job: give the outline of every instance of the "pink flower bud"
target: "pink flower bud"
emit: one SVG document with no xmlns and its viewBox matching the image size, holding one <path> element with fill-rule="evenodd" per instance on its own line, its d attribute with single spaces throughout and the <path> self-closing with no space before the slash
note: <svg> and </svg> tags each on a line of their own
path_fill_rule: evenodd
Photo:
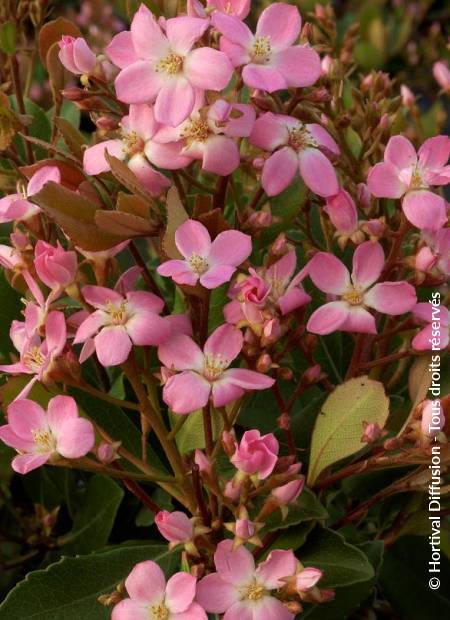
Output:
<svg viewBox="0 0 450 620">
<path fill-rule="evenodd" d="M 421 426 L 422 433 L 427 437 L 432 438 L 436 437 L 442 430 L 445 424 L 445 418 L 441 402 L 440 400 L 425 400 L 423 404 Z"/>
<path fill-rule="evenodd" d="M 250 268 L 250 276 L 248 277 L 240 283 L 240 290 L 243 300 L 244 301 L 259 305 L 263 304 L 270 291 L 270 287 L 257 273 L 254 269 Z"/>
<path fill-rule="evenodd" d="M 239 538 L 245 541 L 252 537 L 255 533 L 255 528 L 253 522 L 248 519 L 243 519 L 237 518 L 235 526 L 235 535 Z"/>
<path fill-rule="evenodd" d="M 288 249 L 287 244 L 286 238 L 284 233 L 281 233 L 277 238 L 272 245 L 270 249 L 271 254 L 272 254 L 276 256 L 280 256 L 284 254 L 287 250 Z"/>
<path fill-rule="evenodd" d="M 368 210 L 371 205 L 371 195 L 369 189 L 365 183 L 359 183 L 357 187 L 357 199 L 360 204 L 362 208 Z"/>
<path fill-rule="evenodd" d="M 270 369 L 272 364 L 272 360 L 269 354 L 267 353 L 263 353 L 258 359 L 256 365 L 256 369 L 260 372 L 265 373 Z"/>
<path fill-rule="evenodd" d="M 382 217 L 379 219 L 372 219 L 365 222 L 362 227 L 367 234 L 372 237 L 380 237 L 385 233 L 386 225 Z"/>
<path fill-rule="evenodd" d="M 361 441 L 366 443 L 370 443 L 378 439 L 382 435 L 382 430 L 380 426 L 376 423 L 370 423 L 364 422 L 364 432 Z"/>
<path fill-rule="evenodd" d="M 328 197 L 324 209 L 339 234 L 350 235 L 357 229 L 358 223 L 358 217 L 355 204 L 352 198 L 348 192 L 340 188 L 338 195 Z"/>
<path fill-rule="evenodd" d="M 323 58 L 321 62 L 322 74 L 325 75 L 329 75 L 331 72 L 332 67 L 334 62 L 332 57 L 328 54 L 323 57 Z"/>
<path fill-rule="evenodd" d="M 230 460 L 238 470 L 249 475 L 257 475 L 259 479 L 266 479 L 272 472 L 278 459 L 279 443 L 273 434 L 269 434 L 261 436 L 259 431 L 255 429 L 245 432 L 240 442 L 237 446 L 234 454 Z"/>
<path fill-rule="evenodd" d="M 99 461 L 105 464 L 109 464 L 118 459 L 119 457 L 117 451 L 118 447 L 120 446 L 120 442 L 109 443 L 103 440 L 99 445 L 97 449 L 97 457 Z"/>
<path fill-rule="evenodd" d="M 263 167 L 265 163 L 265 159 L 262 157 L 255 157 L 253 161 L 253 167 L 257 170 L 261 170 Z"/>
<path fill-rule="evenodd" d="M 409 87 L 403 84 L 400 87 L 400 91 L 402 99 L 402 102 L 405 107 L 410 107 L 414 105 L 415 101 L 415 96 L 414 94 Z"/>
<path fill-rule="evenodd" d="M 277 341 L 281 336 L 281 330 L 280 323 L 277 317 L 269 320 L 264 323 L 263 332 L 264 336 L 268 341 L 273 342 Z"/>
<path fill-rule="evenodd" d="M 194 460 L 200 471 L 204 473 L 210 474 L 212 470 L 212 463 L 201 449 L 196 449 L 195 451 Z"/>
<path fill-rule="evenodd" d="M 295 576 L 296 583 L 296 587 L 297 591 L 302 592 L 307 592 L 311 590 L 318 582 L 323 576 L 323 572 L 316 568 L 310 567 L 303 570 Z"/>
<path fill-rule="evenodd" d="M 35 252 L 35 258 L 34 262 L 37 274 L 42 282 L 52 289 L 59 287 L 64 288 L 73 282 L 77 271 L 77 257 L 75 251 L 65 251 L 59 243 L 55 247 L 41 240 L 36 243 Z"/>
<path fill-rule="evenodd" d="M 182 543 L 190 541 L 192 539 L 194 532 L 193 524 L 185 513 L 178 511 L 171 512 L 167 511 L 161 511 L 156 514 L 155 522 L 162 536 L 171 542 L 178 543 Z"/>
<path fill-rule="evenodd" d="M 229 480 L 225 485 L 224 490 L 224 496 L 232 501 L 236 501 L 239 499 L 241 491 L 241 484 L 233 480 Z"/>
<path fill-rule="evenodd" d="M 448 66 L 445 62 L 441 61 L 437 61 L 433 66 L 432 72 L 435 79 L 438 83 L 444 90 L 449 91 L 450 89 L 450 70 Z"/>
<path fill-rule="evenodd" d="M 64 35 L 59 43 L 60 50 L 59 53 L 59 58 L 64 67 L 69 71 L 77 75 L 82 74 L 91 74 L 96 64 L 96 56 L 89 47 L 84 39 L 80 37 L 76 38 L 66 35 Z"/>
<path fill-rule="evenodd" d="M 420 249 L 415 258 L 415 269 L 420 272 L 425 273 L 431 269 L 435 265 L 437 258 L 432 251 L 428 246 L 424 246 L 424 247 Z"/>
</svg>

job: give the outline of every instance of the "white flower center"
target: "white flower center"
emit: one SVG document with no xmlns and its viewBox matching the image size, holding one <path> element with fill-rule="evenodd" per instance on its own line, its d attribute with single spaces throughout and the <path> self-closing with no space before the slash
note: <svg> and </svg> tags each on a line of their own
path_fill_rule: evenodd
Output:
<svg viewBox="0 0 450 620">
<path fill-rule="evenodd" d="M 144 151 L 145 143 L 143 139 L 139 137 L 137 133 L 133 131 L 128 132 L 123 130 L 121 136 L 123 147 L 123 152 L 126 157 L 130 157 L 135 154 Z"/>
<path fill-rule="evenodd" d="M 32 429 L 32 435 L 36 445 L 36 452 L 40 454 L 44 454 L 56 451 L 56 439 L 52 433 L 49 429 Z"/>
<path fill-rule="evenodd" d="M 219 356 L 206 355 L 205 358 L 204 365 L 203 374 L 206 379 L 210 381 L 214 381 L 218 379 L 222 374 L 225 369 L 228 368 L 230 362 L 228 360 L 224 359 Z"/>
<path fill-rule="evenodd" d="M 182 132 L 182 137 L 186 139 L 189 144 L 193 142 L 205 142 L 208 138 L 210 136 L 211 132 L 208 122 L 199 117 L 200 118 L 192 118 L 188 120 Z"/>
<path fill-rule="evenodd" d="M 258 64 L 267 64 L 270 60 L 271 55 L 271 51 L 270 36 L 264 36 L 262 37 L 257 37 L 253 44 L 252 49 L 250 54 L 252 62 Z"/>
<path fill-rule="evenodd" d="M 317 142 L 306 128 L 302 123 L 298 123 L 297 127 L 289 128 L 289 139 L 288 143 L 294 150 L 298 152 L 308 147 L 313 147 L 317 148 L 319 146 Z"/>
<path fill-rule="evenodd" d="M 156 72 L 163 72 L 169 75 L 175 75 L 181 72 L 183 66 L 184 58 L 172 52 L 167 56 L 158 62 L 156 66 Z"/>
<path fill-rule="evenodd" d="M 364 292 L 361 288 L 351 285 L 347 290 L 342 296 L 342 299 L 352 306 L 362 305 L 364 300 Z"/>
<path fill-rule="evenodd" d="M 24 365 L 30 370 L 34 372 L 38 372 L 45 363 L 45 357 L 37 346 L 30 347 L 24 354 L 23 359 Z"/>
<path fill-rule="evenodd" d="M 266 595 L 266 591 L 264 587 L 256 581 L 254 581 L 240 589 L 240 591 L 242 598 L 241 600 L 246 600 L 254 602 L 260 600 Z"/>
<path fill-rule="evenodd" d="M 168 609 L 163 602 L 157 605 L 153 605 L 150 609 L 150 615 L 149 620 L 169 620 L 170 614 Z"/>
<path fill-rule="evenodd" d="M 130 317 L 127 311 L 127 302 L 125 301 L 121 302 L 118 306 L 112 302 L 108 301 L 106 305 L 106 312 L 109 314 L 110 324 L 115 325 L 123 325 L 127 322 Z"/>
<path fill-rule="evenodd" d="M 429 187 L 424 178 L 423 171 L 418 163 L 415 167 L 411 176 L 410 184 L 409 185 L 410 189 L 418 189 L 425 188 Z"/>
<path fill-rule="evenodd" d="M 193 272 L 199 275 L 202 275 L 208 270 L 209 266 L 207 259 L 197 254 L 193 254 L 189 257 L 188 262 L 190 267 Z"/>
</svg>

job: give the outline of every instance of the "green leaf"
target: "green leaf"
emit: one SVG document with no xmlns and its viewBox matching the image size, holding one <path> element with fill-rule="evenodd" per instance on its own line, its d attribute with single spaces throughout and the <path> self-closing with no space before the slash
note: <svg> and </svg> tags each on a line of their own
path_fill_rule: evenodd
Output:
<svg viewBox="0 0 450 620">
<path fill-rule="evenodd" d="M 384 561 L 380 579 L 383 588 L 401 618 L 409 620 L 422 620 L 430 618 L 441 619 L 450 617 L 450 602 L 448 594 L 448 588 L 444 585 L 449 583 L 450 577 L 450 562 L 442 551 L 440 561 L 440 573 L 429 573 L 429 563 L 431 559 L 431 548 L 428 540 L 417 536 L 407 536 L 397 541 L 387 552 Z M 429 586 L 430 577 L 439 577 L 441 584 L 438 590 L 432 590 Z"/>
<path fill-rule="evenodd" d="M 337 387 L 326 400 L 316 421 L 312 437 L 310 463 L 308 474 L 308 485 L 312 487 L 319 475 L 325 468 L 357 452 L 366 445 L 361 441 L 364 430 L 364 422 L 371 423 L 376 423 L 383 429 L 389 413 L 389 400 L 386 395 L 382 383 L 370 379 L 365 376 L 352 379 Z"/>
<path fill-rule="evenodd" d="M 166 206 L 167 212 L 167 221 L 166 230 L 162 242 L 162 248 L 164 253 L 168 258 L 175 259 L 181 259 L 183 258 L 175 243 L 175 233 L 178 227 L 188 219 L 190 219 L 181 201 L 178 191 L 175 187 L 172 187 L 168 190 Z"/>
<path fill-rule="evenodd" d="M 209 309 L 208 324 L 208 333 L 210 334 L 213 330 L 224 322 L 223 309 L 225 305 L 229 300 L 227 293 L 229 289 L 229 282 L 223 285 L 218 287 L 211 292 Z"/>
<path fill-rule="evenodd" d="M 119 485 L 110 478 L 100 475 L 95 475 L 89 480 L 83 501 L 75 517 L 72 530 L 59 541 L 65 543 L 62 549 L 62 554 L 83 554 L 103 548 L 107 543 L 112 530 L 118 509 L 124 495 L 123 491 Z"/>
<path fill-rule="evenodd" d="M 360 549 L 347 543 L 342 535 L 331 530 L 318 526 L 310 536 L 299 554 L 300 561 L 306 566 L 314 566 L 325 572 L 320 586 L 331 588 L 350 585 L 370 580 L 374 577 L 374 569 L 367 557 Z"/>
<path fill-rule="evenodd" d="M 44 570 L 32 572 L 11 591 L 0 607 L 0 617 L 5 620 L 69 620 L 110 620 L 111 610 L 99 604 L 97 600 L 100 595 L 114 591 L 119 582 L 126 578 L 131 569 L 136 563 L 147 560 L 155 560 L 168 576 L 175 571 L 179 563 L 179 554 L 169 552 L 166 546 L 154 545 L 117 548 L 106 552 L 73 558 L 64 558 Z"/>
<path fill-rule="evenodd" d="M 205 448 L 205 440 L 203 422 L 203 415 L 201 409 L 190 414 L 181 428 L 175 436 L 175 441 L 180 452 L 184 454 L 197 448 L 201 449 Z M 222 418 L 217 411 L 211 409 L 212 424 L 213 430 L 213 436 L 216 440 L 223 427 Z M 172 413 L 170 414 L 172 427 L 178 422 L 180 416 Z"/>
<path fill-rule="evenodd" d="M 314 520 L 322 520 L 327 518 L 328 514 L 325 508 L 319 501 L 312 491 L 305 487 L 295 503 L 289 505 L 289 511 L 285 520 L 282 520 L 280 510 L 272 514 L 266 521 L 266 526 L 265 531 L 276 531 L 281 529 L 285 529 L 302 522 Z"/>
<path fill-rule="evenodd" d="M 16 50 L 16 30 L 15 26 L 12 22 L 8 21 L 1 25 L 0 30 L 0 49 L 6 54 L 10 56 L 14 54 Z"/>
</svg>

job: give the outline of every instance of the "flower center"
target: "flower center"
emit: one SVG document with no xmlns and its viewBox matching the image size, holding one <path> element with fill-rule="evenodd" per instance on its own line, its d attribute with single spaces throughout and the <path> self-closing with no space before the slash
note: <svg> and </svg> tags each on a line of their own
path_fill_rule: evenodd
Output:
<svg viewBox="0 0 450 620">
<path fill-rule="evenodd" d="M 143 140 L 138 135 L 135 131 L 127 132 L 123 131 L 121 137 L 123 145 L 123 151 L 126 156 L 131 156 L 135 154 L 144 150 L 145 144 Z"/>
<path fill-rule="evenodd" d="M 303 124 L 299 123 L 296 127 L 289 129 L 289 140 L 288 144 L 297 152 L 311 146 L 317 148 L 318 144 L 317 142 Z"/>
<path fill-rule="evenodd" d="M 423 177 L 422 171 L 418 165 L 414 168 L 414 170 L 411 177 L 410 185 L 410 189 L 417 189 L 429 187 L 428 186 Z"/>
<path fill-rule="evenodd" d="M 270 61 L 271 51 L 270 36 L 264 36 L 262 37 L 257 37 L 254 41 L 251 54 L 251 58 L 252 62 L 259 64 L 265 64 Z"/>
<path fill-rule="evenodd" d="M 222 374 L 225 369 L 229 366 L 229 361 L 218 356 L 205 355 L 205 359 L 204 364 L 203 374 L 206 379 L 210 381 L 214 381 L 218 379 Z"/>
<path fill-rule="evenodd" d="M 32 431 L 32 435 L 34 440 L 36 444 L 37 452 L 43 454 L 56 451 L 56 440 L 54 436 L 50 430 L 46 429 L 36 429 Z"/>
<path fill-rule="evenodd" d="M 263 586 L 254 581 L 254 582 L 244 587 L 241 591 L 244 599 L 251 601 L 258 601 L 265 596 L 265 590 Z"/>
<path fill-rule="evenodd" d="M 188 260 L 189 265 L 192 271 L 199 275 L 203 274 L 208 270 L 209 266 L 207 259 L 196 254 L 192 254 Z"/>
<path fill-rule="evenodd" d="M 362 305 L 364 298 L 363 291 L 356 287 L 352 286 L 342 295 L 342 299 L 348 303 L 353 306 Z"/>
<path fill-rule="evenodd" d="M 23 362 L 26 367 L 30 370 L 34 372 L 38 372 L 45 362 L 45 357 L 37 346 L 33 346 L 28 349 L 25 353 L 23 357 Z"/>
<path fill-rule="evenodd" d="M 110 318 L 111 324 L 116 325 L 123 325 L 127 322 L 128 318 L 127 309 L 127 305 L 126 301 L 121 302 L 119 306 L 114 305 L 110 300 L 106 305 L 106 310 Z"/>
<path fill-rule="evenodd" d="M 205 142 L 208 138 L 210 134 L 210 129 L 208 123 L 204 120 L 200 118 L 196 118 L 194 119 L 189 119 L 182 133 L 182 137 L 186 138 L 188 142 Z"/>
<path fill-rule="evenodd" d="M 178 55 L 174 53 L 170 53 L 170 54 L 161 60 L 159 62 L 156 66 L 156 72 L 164 72 L 170 75 L 176 75 L 182 70 L 184 61 L 183 57 Z"/>
<path fill-rule="evenodd" d="M 170 613 L 168 609 L 164 604 L 165 603 L 160 603 L 160 604 L 152 606 L 150 609 L 150 620 L 168 620 L 170 616 Z"/>
</svg>

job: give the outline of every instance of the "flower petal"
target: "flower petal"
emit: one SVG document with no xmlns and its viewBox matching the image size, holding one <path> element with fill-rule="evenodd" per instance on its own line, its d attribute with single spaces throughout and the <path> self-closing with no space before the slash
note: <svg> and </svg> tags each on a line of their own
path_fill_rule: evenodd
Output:
<svg viewBox="0 0 450 620">
<path fill-rule="evenodd" d="M 139 9 L 135 14 L 131 26 L 131 32 L 133 45 L 137 55 L 143 59 L 150 59 L 160 58 L 170 53 L 170 46 L 157 21 L 153 15 L 144 4 L 141 4 Z"/>
<path fill-rule="evenodd" d="M 407 193 L 402 202 L 402 207 L 405 215 L 409 222 L 420 229 L 437 230 L 446 224 L 447 218 L 446 202 L 442 197 L 427 190 L 420 190 Z"/>
<path fill-rule="evenodd" d="M 82 343 L 96 334 L 101 327 L 106 324 L 108 319 L 108 315 L 102 310 L 98 310 L 88 316 L 81 324 L 78 328 L 73 342 L 76 344 Z"/>
<path fill-rule="evenodd" d="M 171 613 L 179 613 L 184 611 L 191 605 L 196 593 L 196 578 L 185 572 L 179 572 L 170 578 L 167 583 L 166 590 L 165 603 Z"/>
<path fill-rule="evenodd" d="M 11 430 L 19 437 L 28 441 L 34 441 L 32 431 L 38 429 L 47 427 L 47 417 L 45 412 L 42 407 L 33 401 L 28 399 L 19 399 L 12 402 L 8 408 L 8 420 Z"/>
<path fill-rule="evenodd" d="M 275 550 L 270 553 L 266 560 L 259 565 L 255 573 L 256 579 L 260 582 L 269 590 L 276 589 L 285 584 L 280 580 L 284 577 L 288 577 L 294 575 L 296 571 L 297 561 L 292 550 Z"/>
<path fill-rule="evenodd" d="M 202 169 L 223 176 L 228 176 L 239 166 L 240 160 L 239 150 L 234 140 L 223 135 L 216 135 L 209 138 L 206 143 L 203 153 Z"/>
<path fill-rule="evenodd" d="M 331 196 L 337 194 L 339 190 L 339 186 L 335 170 L 328 158 L 318 149 L 314 148 L 306 148 L 299 153 L 299 165 L 300 173 L 306 185 L 316 194 L 323 197 Z"/>
<path fill-rule="evenodd" d="M 157 272 L 161 275 L 167 277 L 171 277 L 176 283 L 194 286 L 199 278 L 198 274 L 194 273 L 191 269 L 187 261 L 181 260 L 169 260 L 162 264 L 157 268 Z"/>
<path fill-rule="evenodd" d="M 357 247 L 353 256 L 353 264 L 352 279 L 354 284 L 367 288 L 377 281 L 382 271 L 384 264 L 384 253 L 380 244 L 367 241 Z"/>
<path fill-rule="evenodd" d="M 181 124 L 191 113 L 194 107 L 195 95 L 194 89 L 188 80 L 182 76 L 170 79 L 165 81 L 157 96 L 155 106 L 155 117 L 158 122 L 175 127 Z"/>
<path fill-rule="evenodd" d="M 71 396 L 57 395 L 49 401 L 47 410 L 48 424 L 51 430 L 56 432 L 61 425 L 61 424 L 70 419 L 78 419 L 78 409 L 75 401 Z"/>
<path fill-rule="evenodd" d="M 229 584 L 239 586 L 248 583 L 251 579 L 255 571 L 255 564 L 253 556 L 248 549 L 241 545 L 237 549 L 233 549 L 233 541 L 228 539 L 220 542 L 217 547 L 214 556 L 214 560 L 216 568 L 222 580 Z"/>
<path fill-rule="evenodd" d="M 217 30 L 229 41 L 234 44 L 238 45 L 245 50 L 249 48 L 252 44 L 254 39 L 253 35 L 247 25 L 235 16 L 228 15 L 222 12 L 217 11 L 213 13 L 211 20 L 213 27 Z"/>
<path fill-rule="evenodd" d="M 348 332 L 361 333 L 376 334 L 377 332 L 375 318 L 364 308 L 360 306 L 350 306 L 348 315 L 346 321 L 340 328 L 340 330 Z"/>
<path fill-rule="evenodd" d="M 215 407 L 222 407 L 236 400 L 244 395 L 245 391 L 243 388 L 239 387 L 234 384 L 229 382 L 227 378 L 215 380 L 212 386 L 212 399 Z"/>
<path fill-rule="evenodd" d="M 149 163 L 147 159 L 140 152 L 131 157 L 128 163 L 128 166 L 140 182 L 149 192 L 153 196 L 159 196 L 164 189 L 168 188 L 171 184 L 168 178 L 160 172 L 155 170 Z"/>
<path fill-rule="evenodd" d="M 414 167 L 417 162 L 417 155 L 414 147 L 408 139 L 400 134 L 395 136 L 391 137 L 386 147 L 384 154 L 384 160 L 398 170 L 402 170 Z"/>
<path fill-rule="evenodd" d="M 212 243 L 209 255 L 209 259 L 212 264 L 223 264 L 230 265 L 235 267 L 239 265 L 249 257 L 252 251 L 252 242 L 250 236 L 239 231 L 234 230 L 230 230 L 219 233 Z"/>
<path fill-rule="evenodd" d="M 163 399 L 169 406 L 173 412 L 182 415 L 191 413 L 202 408 L 207 404 L 211 390 L 211 386 L 209 382 L 197 373 L 192 371 L 185 371 L 180 374 L 170 377 L 164 387 L 163 392 Z"/>
<path fill-rule="evenodd" d="M 269 37 L 272 46 L 276 49 L 283 49 L 293 44 L 299 36 L 301 27 L 301 18 L 297 7 L 283 3 L 273 3 L 267 8 L 263 10 L 257 24 L 256 37 Z"/>
<path fill-rule="evenodd" d="M 81 292 L 86 302 L 95 308 L 104 309 L 110 301 L 120 305 L 124 299 L 122 295 L 115 291 L 106 287 L 91 285 L 87 285 L 82 288 Z"/>
<path fill-rule="evenodd" d="M 191 50 L 194 45 L 203 35 L 208 28 L 209 24 L 207 20 L 201 18 L 185 16 L 166 19 L 165 26 L 166 34 L 170 44 L 171 50 L 177 54 L 184 55 Z"/>
<path fill-rule="evenodd" d="M 130 598 L 138 603 L 145 605 L 150 605 L 154 602 L 157 603 L 163 599 L 166 586 L 166 580 L 163 572 L 159 566 L 154 561 L 144 561 L 135 565 L 125 581 L 125 586 Z"/>
<path fill-rule="evenodd" d="M 121 601 L 113 607 L 112 613 L 111 620 L 148 620 L 148 609 L 142 605 L 140 605 L 134 601 L 128 598 Z"/>
<path fill-rule="evenodd" d="M 204 348 L 204 354 L 209 355 L 216 358 L 220 358 L 223 362 L 227 366 L 238 356 L 242 348 L 243 342 L 243 336 L 241 331 L 229 324 L 224 324 L 215 329 L 206 341 Z"/>
<path fill-rule="evenodd" d="M 340 330 L 348 318 L 349 310 L 347 304 L 340 301 L 336 301 L 325 304 L 314 311 L 307 324 L 307 331 L 321 335 L 325 335 Z"/>
<path fill-rule="evenodd" d="M 97 356 L 101 364 L 106 367 L 118 365 L 126 361 L 132 348 L 132 343 L 124 327 L 122 326 L 105 327 L 96 335 L 94 339 Z"/>
<path fill-rule="evenodd" d="M 329 294 L 333 294 L 338 295 L 343 294 L 350 285 L 350 275 L 345 265 L 336 257 L 330 253 L 320 252 L 313 256 L 308 265 L 308 273 L 317 288 Z"/>
<path fill-rule="evenodd" d="M 442 135 L 440 136 L 436 136 L 428 139 L 423 143 L 418 152 L 420 164 L 425 168 L 432 169 L 438 169 L 445 166 L 450 156 L 450 137 Z"/>
<path fill-rule="evenodd" d="M 83 418 L 77 417 L 78 418 L 67 419 L 58 425 L 57 438 L 57 452 L 66 458 L 81 458 L 91 451 L 95 444 L 95 436 L 93 427 L 90 421 Z"/>
<path fill-rule="evenodd" d="M 368 176 L 367 185 L 370 192 L 376 197 L 399 198 L 404 194 L 407 189 L 406 184 L 401 181 L 397 170 L 394 166 L 388 163 L 381 162 L 372 167 Z"/>
<path fill-rule="evenodd" d="M 178 249 L 184 257 L 188 259 L 192 254 L 203 257 L 208 257 L 211 246 L 211 239 L 208 231 L 205 226 L 196 220 L 189 219 L 179 226 L 175 233 L 175 242 Z"/>
<path fill-rule="evenodd" d="M 277 195 L 287 188 L 293 180 L 298 170 L 298 159 L 296 154 L 291 147 L 286 146 L 277 151 L 270 156 L 265 163 L 262 172 L 261 183 L 268 196 L 273 196 Z"/>
<path fill-rule="evenodd" d="M 203 578 L 198 584 L 196 598 L 197 602 L 207 611 L 211 613 L 225 613 L 233 604 L 239 600 L 239 590 L 232 585 L 224 581 L 218 573 L 212 573 Z"/>
<path fill-rule="evenodd" d="M 303 306 L 311 301 L 311 297 L 304 291 L 302 287 L 294 287 L 289 289 L 286 293 L 282 295 L 278 298 L 277 303 L 280 309 L 283 316 L 302 306 Z"/>
<path fill-rule="evenodd" d="M 380 312 L 391 315 L 399 315 L 411 311 L 417 302 L 416 292 L 414 287 L 408 283 L 402 281 L 400 282 L 385 282 L 377 284 L 366 293 L 364 297 L 364 303 L 369 306 Z"/>
<path fill-rule="evenodd" d="M 147 103 L 153 101 L 164 84 L 163 78 L 161 73 L 157 73 L 152 67 L 150 62 L 145 60 L 140 60 L 122 69 L 115 80 L 115 88 L 118 99 L 126 103 L 135 104 Z"/>
<path fill-rule="evenodd" d="M 105 50 L 106 53 L 114 64 L 121 69 L 122 69 L 138 61 L 139 59 L 134 49 L 131 32 L 129 31 L 123 31 L 115 35 Z"/>
<path fill-rule="evenodd" d="M 135 315 L 126 322 L 126 331 L 135 345 L 142 346 L 159 345 L 171 334 L 170 325 L 164 318 L 159 316 L 153 312 L 147 312 L 143 311 Z"/>
<path fill-rule="evenodd" d="M 318 80 L 322 71 L 320 58 L 316 51 L 308 45 L 297 45 L 282 50 L 273 54 L 272 65 L 282 74 L 286 81 L 287 87 L 304 87 L 313 85 Z"/>
<path fill-rule="evenodd" d="M 204 274 L 200 276 L 200 282 L 205 288 L 209 289 L 213 289 L 218 287 L 230 280 L 232 276 L 236 269 L 234 266 L 217 264 L 210 267 Z"/>
<path fill-rule="evenodd" d="M 255 146 L 268 151 L 273 151 L 281 146 L 286 145 L 289 140 L 289 131 L 282 115 L 276 115 L 271 112 L 267 112 L 259 117 L 255 122 L 250 135 L 250 142 Z"/>
<path fill-rule="evenodd" d="M 275 381 L 273 378 L 253 370 L 241 368 L 229 368 L 222 373 L 223 381 L 228 381 L 239 387 L 249 390 L 261 390 L 271 388 Z"/>
<path fill-rule="evenodd" d="M 250 63 L 245 66 L 243 70 L 242 75 L 244 82 L 248 87 L 271 92 L 288 88 L 287 81 L 278 68 L 274 66 L 254 64 Z"/>
<path fill-rule="evenodd" d="M 37 454 L 39 455 L 31 454 L 19 455 L 15 457 L 12 461 L 11 465 L 13 470 L 18 473 L 22 474 L 26 474 L 35 469 L 45 464 L 49 459 L 51 455 L 50 454 Z"/>
<path fill-rule="evenodd" d="M 204 361 L 204 356 L 202 351 L 192 338 L 184 334 L 176 334 L 158 347 L 158 356 L 160 360 L 167 368 L 179 371 L 190 370 L 195 370 L 199 372 L 203 371 Z"/>
<path fill-rule="evenodd" d="M 189 81 L 198 89 L 219 91 L 225 89 L 230 81 L 233 71 L 233 67 L 225 53 L 208 47 L 201 47 L 195 49 L 189 53 L 185 60 L 184 67 L 185 74 Z"/>
<path fill-rule="evenodd" d="M 41 191 L 47 182 L 51 181 L 56 183 L 60 183 L 61 179 L 61 173 L 59 169 L 55 166 L 42 166 L 38 171 L 34 173 L 29 182 L 27 188 L 27 195 L 31 196 Z"/>
</svg>

